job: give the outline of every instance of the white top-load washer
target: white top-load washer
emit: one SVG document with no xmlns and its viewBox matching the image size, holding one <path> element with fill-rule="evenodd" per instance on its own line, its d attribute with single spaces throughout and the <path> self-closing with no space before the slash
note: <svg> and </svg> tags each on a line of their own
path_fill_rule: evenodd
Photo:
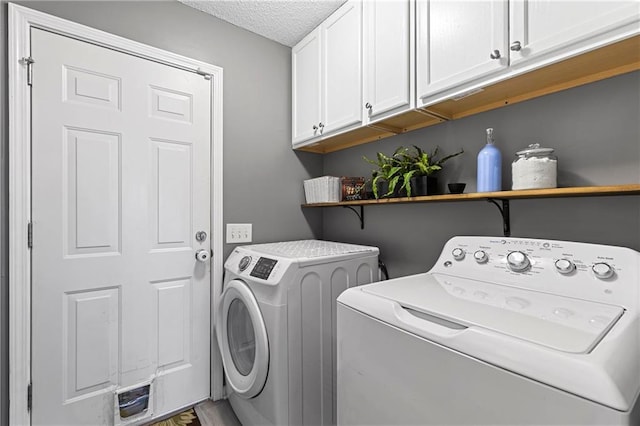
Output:
<svg viewBox="0 0 640 426">
<path fill-rule="evenodd" d="M 640 253 L 626 248 L 571 242 L 517 238 L 455 237 L 447 242 L 435 266 L 429 272 L 346 290 L 338 299 L 338 424 L 527 425 L 640 425 L 640 310 Z"/>
<path fill-rule="evenodd" d="M 216 315 L 216 332 L 225 372 L 226 383 L 232 408 L 243 425 L 282 425 L 335 424 L 335 396 L 336 354 L 335 333 L 336 300 L 339 294 L 347 288 L 376 281 L 378 277 L 378 248 L 316 240 L 303 240 L 236 247 L 226 261 L 223 291 Z"/>
</svg>

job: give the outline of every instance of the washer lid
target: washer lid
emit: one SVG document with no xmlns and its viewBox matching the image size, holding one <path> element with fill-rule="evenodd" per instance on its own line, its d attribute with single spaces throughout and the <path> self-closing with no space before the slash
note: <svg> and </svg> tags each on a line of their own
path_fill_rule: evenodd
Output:
<svg viewBox="0 0 640 426">
<path fill-rule="evenodd" d="M 362 291 L 397 302 L 403 307 L 419 313 L 430 315 L 467 327 L 476 326 L 545 346 L 560 351 L 572 353 L 587 353 L 592 350 L 621 316 L 625 310 L 621 307 L 609 305 L 490 283 L 439 274 L 423 274 L 411 279 L 403 279 L 372 284 L 362 287 Z"/>
<path fill-rule="evenodd" d="M 271 243 L 260 244 L 249 246 L 252 249 L 263 253 L 290 258 L 303 258 L 324 257 L 337 256 L 351 253 L 374 252 L 378 252 L 377 248 L 373 247 L 318 240 L 299 240 L 297 241 L 291 241 Z"/>
<path fill-rule="evenodd" d="M 334 260 L 374 255 L 378 255 L 379 249 L 375 247 L 342 243 L 318 240 L 299 240 L 293 241 L 259 244 L 243 247 L 244 249 L 267 255 L 290 259 L 306 264 L 312 264 L 324 262 L 328 260 Z"/>
</svg>

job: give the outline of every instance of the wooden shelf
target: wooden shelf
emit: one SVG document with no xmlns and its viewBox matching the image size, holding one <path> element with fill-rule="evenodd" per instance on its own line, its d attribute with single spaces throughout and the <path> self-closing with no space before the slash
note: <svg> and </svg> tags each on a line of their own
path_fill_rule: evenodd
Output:
<svg viewBox="0 0 640 426">
<path fill-rule="evenodd" d="M 509 201 L 517 199 L 535 199 L 569 197 L 621 196 L 622 195 L 640 195 L 640 184 L 624 184 L 622 185 L 557 188 L 551 189 L 525 190 L 456 194 L 394 198 L 387 198 L 376 200 L 366 200 L 331 203 L 325 203 L 303 204 L 302 207 L 344 207 L 350 209 L 358 216 L 360 223 L 360 228 L 364 230 L 364 206 L 377 205 L 387 205 L 409 203 L 447 202 L 472 201 L 478 201 L 482 200 L 491 202 L 499 209 L 502 219 L 504 236 L 511 236 Z M 355 207 L 359 206 L 359 213 Z"/>
<path fill-rule="evenodd" d="M 328 153 L 375 141 L 411 131 L 524 101 L 612 77 L 635 71 L 640 70 L 640 36 L 635 36 L 616 43 L 531 71 L 511 77 L 483 88 L 475 94 L 458 100 L 449 99 L 419 109 L 411 110 L 389 118 L 326 138 L 305 146 L 293 148 L 297 150 L 319 153 Z"/>
<path fill-rule="evenodd" d="M 333 203 L 325 203 L 303 204 L 302 207 L 319 207 L 352 206 L 384 205 L 410 203 L 447 202 L 487 200 L 489 199 L 498 200 L 530 199 L 543 198 L 574 197 L 612 196 L 631 195 L 640 195 L 640 184 L 623 184 L 625 185 L 602 186 L 576 187 L 532 190 L 523 190 L 494 192 L 451 194 L 413 197 L 389 198 L 374 200 L 349 201 Z"/>
</svg>

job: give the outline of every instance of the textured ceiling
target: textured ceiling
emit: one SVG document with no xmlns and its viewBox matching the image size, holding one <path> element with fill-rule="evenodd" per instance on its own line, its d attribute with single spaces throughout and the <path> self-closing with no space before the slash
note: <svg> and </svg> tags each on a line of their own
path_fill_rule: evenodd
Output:
<svg viewBox="0 0 640 426">
<path fill-rule="evenodd" d="M 230 23 L 258 34 L 287 46 L 293 46 L 331 14 L 335 10 L 347 0 L 177 0 L 184 4 L 210 14 Z"/>
</svg>

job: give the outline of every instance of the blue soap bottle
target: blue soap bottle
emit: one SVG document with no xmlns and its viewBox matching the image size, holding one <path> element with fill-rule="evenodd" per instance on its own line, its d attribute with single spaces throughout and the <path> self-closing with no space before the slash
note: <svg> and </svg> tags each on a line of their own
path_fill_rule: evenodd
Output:
<svg viewBox="0 0 640 426">
<path fill-rule="evenodd" d="M 501 153 L 494 143 L 493 128 L 488 128 L 486 131 L 487 143 L 479 153 L 477 159 L 477 192 L 487 192 L 502 191 L 501 164 Z"/>
</svg>

